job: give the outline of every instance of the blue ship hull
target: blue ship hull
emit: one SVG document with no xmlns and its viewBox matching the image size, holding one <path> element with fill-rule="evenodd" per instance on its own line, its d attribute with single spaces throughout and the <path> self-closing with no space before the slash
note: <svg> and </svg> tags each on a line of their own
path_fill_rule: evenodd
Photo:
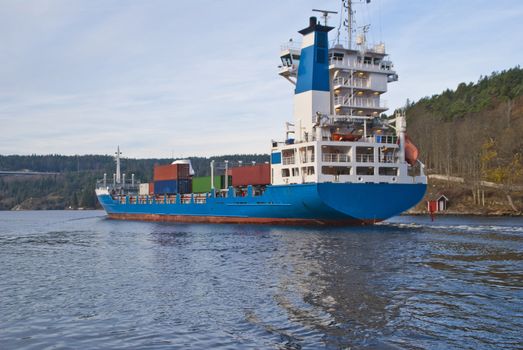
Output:
<svg viewBox="0 0 523 350">
<path fill-rule="evenodd" d="M 179 203 L 167 204 L 162 201 L 143 204 L 130 203 L 128 197 L 123 204 L 109 195 L 99 195 L 98 199 L 110 217 L 115 219 L 186 222 L 233 223 L 282 224 L 320 224 L 339 225 L 375 223 L 399 214 L 417 204 L 425 194 L 427 184 L 387 184 L 319 183 L 312 184 L 278 185 L 268 186 L 263 194 L 259 196 L 233 197 L 208 197 L 205 203 Z"/>
</svg>

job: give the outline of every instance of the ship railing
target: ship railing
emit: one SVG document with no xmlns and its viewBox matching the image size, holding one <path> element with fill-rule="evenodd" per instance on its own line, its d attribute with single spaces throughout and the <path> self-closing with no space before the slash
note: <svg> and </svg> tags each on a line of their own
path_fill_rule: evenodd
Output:
<svg viewBox="0 0 523 350">
<path fill-rule="evenodd" d="M 358 108 L 372 108 L 387 109 L 387 102 L 382 100 L 366 98 L 353 98 L 346 96 L 336 96 L 334 99 L 334 104 L 344 106 Z"/>
<path fill-rule="evenodd" d="M 349 162 L 351 161 L 350 157 L 351 156 L 346 154 L 332 153 L 323 153 L 322 156 L 322 161 L 325 162 L 331 162 L 344 163 Z"/>
<path fill-rule="evenodd" d="M 373 138 L 374 142 L 379 143 L 386 143 L 393 144 L 397 143 L 398 139 L 398 137 L 394 135 L 375 135 Z"/>
<path fill-rule="evenodd" d="M 190 194 L 189 196 L 185 195 L 181 195 L 180 199 L 180 203 L 183 204 L 191 204 L 191 200 L 192 201 Z"/>
<path fill-rule="evenodd" d="M 379 160 L 380 163 L 396 163 L 396 157 L 392 154 L 388 154 L 386 155 L 382 155 Z"/>
<path fill-rule="evenodd" d="M 370 163 L 374 162 L 374 155 L 370 154 L 357 154 L 356 157 L 356 162 L 363 163 Z"/>
<path fill-rule="evenodd" d="M 295 51 L 296 49 L 297 51 L 301 50 L 301 45 L 303 45 L 299 42 L 290 41 L 281 45 L 280 48 L 281 51 L 291 50 Z"/>
<path fill-rule="evenodd" d="M 207 201 L 207 195 L 203 194 L 204 195 L 200 194 L 201 195 L 195 195 L 194 198 L 194 203 L 199 204 L 205 204 Z"/>
<path fill-rule="evenodd" d="M 295 157 L 293 156 L 289 157 L 283 157 L 282 161 L 283 165 L 288 165 L 295 164 Z"/>
<path fill-rule="evenodd" d="M 388 61 L 383 61 L 380 63 L 349 62 L 345 60 L 332 59 L 329 60 L 329 64 L 333 67 L 339 69 L 348 69 L 368 71 L 379 72 L 387 72 L 394 73 L 394 66 Z"/>
<path fill-rule="evenodd" d="M 336 77 L 338 78 L 334 79 L 333 84 L 335 86 L 340 86 L 358 88 L 370 88 L 370 81 L 361 79 L 353 79 L 341 77 Z"/>
<path fill-rule="evenodd" d="M 315 156 L 313 155 L 308 155 L 310 156 L 302 157 L 301 159 L 302 163 L 311 163 L 315 161 Z"/>
<path fill-rule="evenodd" d="M 136 194 L 120 195 L 120 194 L 113 197 L 120 203 L 123 204 L 129 203 L 127 204 L 176 204 L 179 196 L 179 204 L 189 204 L 193 203 L 198 204 L 205 204 L 207 200 L 207 194 L 195 194 L 193 195 L 189 194 L 167 195 L 134 195 Z"/>
</svg>

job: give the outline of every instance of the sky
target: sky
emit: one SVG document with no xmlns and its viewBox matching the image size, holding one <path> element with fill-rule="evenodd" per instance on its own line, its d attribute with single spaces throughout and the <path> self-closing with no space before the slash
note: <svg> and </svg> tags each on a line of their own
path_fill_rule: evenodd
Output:
<svg viewBox="0 0 523 350">
<path fill-rule="evenodd" d="M 340 11 L 341 0 L 220 0 L 181 1 L 175 0 L 0 0 L 0 154 L 112 154 L 118 144 L 126 158 L 176 158 L 244 153 L 269 153 L 271 139 L 283 140 L 285 122 L 292 121 L 293 85 L 277 75 L 280 45 L 292 38 L 299 41 L 298 30 L 306 27 L 313 8 Z M 357 27 L 370 23 L 369 42 L 384 42 L 400 80 L 389 85 L 389 92 L 381 97 L 392 110 L 403 105 L 407 99 L 414 101 L 457 86 L 461 82 L 477 81 L 480 76 L 513 67 L 523 62 L 522 26 L 523 0 L 440 0 L 436 1 L 372 0 L 370 4 L 355 4 Z M 337 27 L 339 19 L 334 15 L 329 22 Z"/>
</svg>

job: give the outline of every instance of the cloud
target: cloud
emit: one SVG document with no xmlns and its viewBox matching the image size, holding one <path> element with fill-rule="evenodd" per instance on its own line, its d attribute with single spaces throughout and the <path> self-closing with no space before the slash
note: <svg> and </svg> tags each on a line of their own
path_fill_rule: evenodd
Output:
<svg viewBox="0 0 523 350">
<path fill-rule="evenodd" d="M 0 140 L 0 154 L 22 153 L 109 154 L 119 143 L 127 156 L 140 157 L 170 156 L 172 152 L 189 156 L 243 152 L 268 153 L 271 138 L 283 138 L 283 122 L 292 120 L 293 87 L 277 75 L 279 44 L 290 37 L 299 38 L 297 31 L 307 24 L 311 8 L 318 7 L 317 0 L 279 2 L 276 11 L 272 3 L 234 0 L 191 2 L 169 1 L 56 1 L 37 1 L 3 2 L 0 13 L 0 60 L 0 120 L 3 136 Z M 372 1 L 368 13 L 357 7 L 357 15 L 373 22 L 372 37 L 376 40 L 384 39 L 400 76 L 400 81 L 390 85 L 390 92 L 384 96 L 392 108 L 402 105 L 407 98 L 416 99 L 455 86 L 461 81 L 473 80 L 496 69 L 508 68 L 522 61 L 522 46 L 510 40 L 521 31 L 518 21 L 522 13 L 522 5 L 515 1 L 475 6 L 471 0 L 454 4 L 421 2 L 407 3 L 397 0 Z M 329 0 L 324 7 L 339 11 L 339 1 Z"/>
</svg>

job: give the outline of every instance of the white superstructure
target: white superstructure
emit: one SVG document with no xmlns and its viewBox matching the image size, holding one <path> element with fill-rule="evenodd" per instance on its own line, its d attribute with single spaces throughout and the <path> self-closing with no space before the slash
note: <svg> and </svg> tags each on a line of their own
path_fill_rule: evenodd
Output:
<svg viewBox="0 0 523 350">
<path fill-rule="evenodd" d="M 392 63 L 387 57 L 384 44 L 368 45 L 366 37 L 367 26 L 363 27 L 363 31 L 356 39 L 353 47 L 351 35 L 345 45 L 338 42 L 329 45 L 325 41 L 327 34 L 333 28 L 319 24 L 313 16 L 308 28 L 299 32 L 304 36 L 300 50 L 293 41 L 282 47 L 280 74 L 296 86 L 294 102 L 294 123 L 287 123 L 286 140 L 282 142 L 272 142 L 272 185 L 323 182 L 378 183 L 427 183 L 422 163 L 417 160 L 417 150 L 405 135 L 406 123 L 404 114 L 398 114 L 392 119 L 381 118 L 381 114 L 388 109 L 381 97 L 387 90 L 387 84 L 399 80 Z M 348 4 L 349 24 L 353 22 L 350 0 L 344 0 Z"/>
</svg>

